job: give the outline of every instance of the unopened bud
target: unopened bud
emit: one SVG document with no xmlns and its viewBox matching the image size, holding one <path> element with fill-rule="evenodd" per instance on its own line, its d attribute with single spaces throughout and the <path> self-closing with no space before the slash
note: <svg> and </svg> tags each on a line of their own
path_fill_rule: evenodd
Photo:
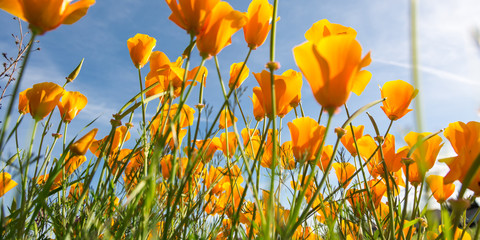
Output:
<svg viewBox="0 0 480 240">
<path fill-rule="evenodd" d="M 334 128 L 336 129 L 334 130 L 337 135 L 338 138 L 340 138 L 346 134 L 346 130 L 340 127 L 336 127 L 338 128 Z"/>
<path fill-rule="evenodd" d="M 67 82 L 73 82 L 71 81 L 75 80 L 79 73 L 82 67 L 84 59 L 82 58 L 81 62 L 78 65 L 69 75 L 70 76 L 66 77 Z"/>
</svg>

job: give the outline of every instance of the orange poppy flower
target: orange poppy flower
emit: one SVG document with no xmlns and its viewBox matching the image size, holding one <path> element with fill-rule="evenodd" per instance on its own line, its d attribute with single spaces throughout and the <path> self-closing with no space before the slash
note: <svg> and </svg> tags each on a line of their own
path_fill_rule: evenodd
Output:
<svg viewBox="0 0 480 240">
<path fill-rule="evenodd" d="M 295 158 L 293 152 L 292 145 L 292 141 L 287 141 L 283 143 L 280 148 L 281 158 L 281 165 L 284 169 L 291 170 L 295 168 L 296 164 Z"/>
<path fill-rule="evenodd" d="M 390 120 L 397 120 L 401 118 L 409 112 L 413 110 L 408 108 L 411 102 L 418 92 L 413 86 L 406 82 L 402 80 L 396 80 L 394 81 L 390 81 L 385 83 L 382 88 L 380 88 L 381 93 L 381 97 L 387 99 L 383 103 L 382 109 Z"/>
<path fill-rule="evenodd" d="M 219 167 L 210 166 L 209 172 L 205 172 L 204 177 L 204 183 L 206 188 L 210 190 L 210 194 L 218 195 L 224 191 L 223 184 L 225 182 L 229 180 L 224 179 L 223 168 Z"/>
<path fill-rule="evenodd" d="M 347 102 L 351 91 L 359 96 L 372 77 L 370 72 L 361 69 L 369 65 L 371 61 L 369 53 L 362 58 L 361 53 L 362 50 L 360 45 L 353 36 L 343 34 L 322 38 L 318 43 L 306 42 L 301 45 L 294 48 L 293 50 L 296 63 L 309 83 L 313 93 L 318 103 L 327 110 L 333 111 Z"/>
<path fill-rule="evenodd" d="M 380 151 L 378 150 L 375 152 L 378 146 L 377 142 L 369 135 L 365 135 L 357 140 L 357 143 L 360 155 L 365 161 L 369 161 L 367 167 L 371 175 L 375 178 L 380 175 L 380 176 L 384 177 L 385 173 L 384 167 L 382 161 L 384 161 L 388 172 L 397 172 L 402 166 L 402 162 L 401 164 L 402 157 L 405 157 L 408 150 L 407 148 L 401 148 L 396 154 L 395 149 L 395 139 L 393 135 L 389 134 L 385 138 L 382 146 L 383 156 L 384 158 L 382 159 Z"/>
<path fill-rule="evenodd" d="M 188 34 L 197 35 L 201 30 L 203 28 L 204 22 L 207 16 L 220 0 L 206 0 L 202 1 L 190 0 L 166 0 L 167 3 L 172 12 L 168 18 L 180 27 L 187 31 Z"/>
<path fill-rule="evenodd" d="M 87 151 L 88 150 L 95 139 L 96 133 L 97 135 L 98 130 L 96 127 L 89 132 L 70 146 L 70 150 L 73 154 L 78 155 L 85 155 Z"/>
<path fill-rule="evenodd" d="M 182 68 L 183 60 L 180 56 L 175 62 L 170 62 L 169 58 L 162 52 L 158 51 L 154 51 L 150 56 L 150 71 L 147 75 L 145 79 L 145 84 L 147 88 L 156 83 L 159 83 L 150 90 L 146 92 L 146 97 L 148 97 L 161 93 L 169 91 L 171 86 L 173 89 L 173 97 L 178 97 L 182 90 L 183 81 L 185 73 L 185 69 Z M 192 80 L 200 69 L 196 67 L 187 73 L 187 80 L 184 85 L 192 84 Z M 208 73 L 207 68 L 203 67 L 199 71 L 196 81 L 201 83 L 201 77 L 203 76 L 207 77 Z"/>
<path fill-rule="evenodd" d="M 44 82 L 36 84 L 26 92 L 26 96 L 28 100 L 30 115 L 37 121 L 41 120 L 50 114 L 58 103 L 64 92 L 63 88 L 56 84 L 51 82 Z"/>
<path fill-rule="evenodd" d="M 61 186 L 62 180 L 65 178 L 69 177 L 80 165 L 86 161 L 86 157 L 82 155 L 78 155 L 72 156 L 69 154 L 67 154 L 64 160 L 65 161 L 63 167 L 53 181 L 52 185 L 49 190 L 53 190 Z M 50 174 L 45 174 L 47 175 L 42 175 L 37 178 L 37 184 L 43 184 L 47 182 L 49 178 Z"/>
<path fill-rule="evenodd" d="M 203 58 L 208 58 L 212 56 L 216 56 L 222 49 L 231 43 L 231 36 L 245 25 L 246 21 L 246 17 L 243 13 L 236 11 L 226 2 L 218 2 L 206 18 L 202 29 L 197 36 L 197 47 L 200 53 Z"/>
<path fill-rule="evenodd" d="M 143 169 L 143 161 L 138 161 L 138 159 L 132 159 L 127 165 L 125 168 L 125 175 L 123 176 L 125 184 L 125 189 L 129 192 L 133 190 L 139 181 L 140 175 Z"/>
<path fill-rule="evenodd" d="M 315 120 L 309 117 L 301 117 L 303 118 L 298 118 L 288 123 L 288 126 L 291 134 L 292 142 L 292 148 L 295 158 L 299 161 L 311 161 L 315 160 L 316 155 L 319 149 L 325 135 L 326 130 L 324 126 L 319 125 Z"/>
<path fill-rule="evenodd" d="M 156 44 L 156 39 L 147 35 L 138 33 L 133 37 L 127 40 L 127 46 L 129 50 L 130 56 L 135 67 L 139 69 L 143 67 L 148 61 L 152 52 L 152 51 Z"/>
<path fill-rule="evenodd" d="M 166 104 L 161 114 L 160 114 L 155 118 L 152 121 L 150 128 L 152 138 L 155 138 L 159 134 L 165 134 L 168 128 L 170 128 L 169 124 L 175 116 L 178 110 L 178 104 L 174 104 L 170 106 Z M 185 103 L 182 107 L 178 121 L 174 125 L 176 130 L 178 124 L 180 128 L 184 128 L 193 124 L 195 110 L 187 105 Z"/>
<path fill-rule="evenodd" d="M 86 97 L 82 94 L 79 92 L 75 92 L 65 91 L 60 101 L 59 101 L 57 105 L 60 112 L 61 117 L 63 121 L 69 123 L 86 105 L 88 101 Z"/>
<path fill-rule="evenodd" d="M 232 88 L 232 87 L 239 88 L 242 83 L 249 75 L 249 68 L 245 65 L 240 75 L 240 71 L 244 63 L 242 62 L 238 63 L 233 63 L 230 67 L 230 72 L 229 87 Z M 234 86 L 235 81 L 237 81 L 236 85 Z M 237 80 L 238 77 L 238 82 Z"/>
<path fill-rule="evenodd" d="M 220 114 L 219 124 L 219 128 L 222 129 L 228 128 L 228 127 L 232 126 L 235 121 L 236 123 L 238 119 L 235 116 L 231 117 L 234 114 L 227 108 L 226 108 L 222 110 Z"/>
<path fill-rule="evenodd" d="M 121 150 L 111 156 L 108 160 L 108 166 L 109 166 L 112 173 L 116 174 L 118 170 L 122 169 L 124 165 L 130 158 L 131 160 L 129 161 L 136 161 L 144 163 L 143 162 L 144 156 L 142 151 L 139 151 L 132 154 L 132 150 L 130 149 L 121 149 Z"/>
<path fill-rule="evenodd" d="M 452 183 L 456 180 L 463 182 L 468 171 L 472 166 L 472 164 L 476 158 L 480 153 L 480 122 L 471 121 L 466 124 L 460 121 L 458 122 L 450 123 L 444 132 L 444 136 L 448 139 L 457 155 L 458 156 L 442 160 L 444 162 L 449 166 L 450 170 L 443 181 L 446 183 Z M 480 195 L 480 174 L 475 174 L 468 188 L 476 193 L 474 195 Z"/>
<path fill-rule="evenodd" d="M 416 148 L 411 157 L 415 161 L 409 167 L 409 180 L 414 186 L 420 184 L 423 180 L 427 171 L 432 168 L 436 160 L 438 154 L 440 150 L 443 145 L 441 136 L 435 135 L 426 141 Z M 423 133 L 409 132 L 404 138 L 405 141 L 411 149 L 417 142 L 431 134 L 429 133 Z M 406 171 L 406 166 L 403 166 L 404 172 Z"/>
<path fill-rule="evenodd" d="M 283 117 L 296 106 L 300 103 L 301 96 L 302 78 L 300 73 L 293 70 L 288 70 L 281 75 L 274 75 L 275 81 L 276 113 L 278 117 Z M 252 98 L 254 105 L 254 114 L 256 118 L 266 114 L 271 119 L 273 112 L 271 98 L 271 79 L 270 72 L 264 70 L 260 73 L 253 73 L 260 87 L 253 87 L 254 96 Z"/>
<path fill-rule="evenodd" d="M 244 148 L 245 146 L 245 152 L 247 156 L 253 159 L 255 158 L 261 145 L 261 138 L 258 130 L 249 129 L 251 130 L 249 132 L 245 127 L 241 132 Z"/>
<path fill-rule="evenodd" d="M 0 172 L 0 197 L 1 197 L 17 185 L 17 183 L 13 180 L 12 179 L 10 174 L 6 172 L 2 172 L 1 174 Z"/>
<path fill-rule="evenodd" d="M 105 149 L 105 153 L 110 148 L 110 152 L 106 155 L 111 155 L 117 152 L 120 145 L 123 141 L 127 141 L 130 137 L 130 134 L 127 127 L 125 126 L 121 126 L 115 129 L 113 140 L 111 140 L 111 146 Z M 94 140 L 90 146 L 89 149 L 94 155 L 98 157 L 100 155 L 100 151 L 102 146 L 108 138 L 108 136 L 107 136 L 100 140 Z"/>
<path fill-rule="evenodd" d="M 217 137 L 216 137 L 212 139 L 201 140 L 197 140 L 196 143 L 197 150 L 197 154 L 200 154 L 200 157 L 204 163 L 208 163 L 213 157 L 215 152 L 220 149 L 221 149 L 222 145 L 219 138 Z"/>
<path fill-rule="evenodd" d="M 355 166 L 350 163 L 346 162 L 342 162 L 342 163 L 337 162 L 332 164 L 332 166 L 335 170 L 336 175 L 338 180 L 341 185 L 345 188 L 350 184 L 351 179 L 350 179 L 354 173 L 356 171 Z"/>
<path fill-rule="evenodd" d="M 236 136 L 234 132 L 228 132 L 228 134 L 224 133 L 223 132 L 220 136 L 220 141 L 222 144 L 222 150 L 225 156 L 229 157 L 229 158 L 233 157 L 234 154 L 236 150 L 238 144 Z"/>
<path fill-rule="evenodd" d="M 323 19 L 313 24 L 311 28 L 307 30 L 306 34 L 305 32 L 305 37 L 308 41 L 313 43 L 317 43 L 324 38 L 329 36 L 342 35 L 347 35 L 351 36 L 355 38 L 356 36 L 356 32 L 353 28 L 347 27 L 344 26 L 339 24 L 331 23 L 326 19 Z"/>
<path fill-rule="evenodd" d="M 325 145 L 323 148 L 323 149 L 320 160 L 317 164 L 317 166 L 321 169 L 319 170 L 325 171 L 327 168 L 333 154 L 333 145 Z"/>
<path fill-rule="evenodd" d="M 41 34 L 54 29 L 63 24 L 73 24 L 86 14 L 90 6 L 94 4 L 96 0 L 80 0 L 72 4 L 70 0 L 2 0 L 0 3 L 0 8 L 21 19 L 29 23 L 31 28 L 34 33 Z"/>
<path fill-rule="evenodd" d="M 18 110 L 20 114 L 25 114 L 29 113 L 29 109 L 28 104 L 29 106 L 27 95 L 26 97 L 26 92 L 31 89 L 29 88 L 19 93 L 19 97 Z"/>
<path fill-rule="evenodd" d="M 455 190 L 455 185 L 452 183 L 444 183 L 444 177 L 436 175 L 431 175 L 426 178 L 426 182 L 427 182 L 432 192 L 434 197 L 439 203 L 443 203 L 444 202 L 452 195 Z"/>
<path fill-rule="evenodd" d="M 248 44 L 248 47 L 254 50 L 263 44 L 266 39 L 271 28 L 271 24 L 270 21 L 272 17 L 273 13 L 273 6 L 267 2 L 269 0 L 253 0 L 250 4 L 247 11 L 246 15 L 248 20 L 243 29 L 246 43 Z"/>
<path fill-rule="evenodd" d="M 363 136 L 364 125 L 359 125 L 361 126 L 352 126 L 352 128 L 350 126 L 346 127 L 346 134 L 342 136 L 341 141 L 343 145 L 350 153 L 353 157 L 357 156 L 357 150 L 355 146 L 355 141 L 356 141 Z M 354 142 L 353 136 L 355 136 L 355 140 Z M 352 129 L 353 127 L 353 134 L 351 129 Z"/>
<path fill-rule="evenodd" d="M 69 193 L 68 198 L 73 198 L 75 201 L 79 199 L 80 197 L 80 195 L 83 191 L 83 183 L 78 182 L 71 185 Z"/>
</svg>

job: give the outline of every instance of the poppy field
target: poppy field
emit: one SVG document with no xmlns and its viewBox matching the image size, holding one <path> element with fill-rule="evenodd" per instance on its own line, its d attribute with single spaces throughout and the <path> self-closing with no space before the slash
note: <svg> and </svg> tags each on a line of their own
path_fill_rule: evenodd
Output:
<svg viewBox="0 0 480 240">
<path fill-rule="evenodd" d="M 416 114 L 415 102 L 419 94 L 415 50 L 411 51 L 413 80 L 386 80 L 375 95 L 363 93 L 375 72 L 370 70 L 371 52 L 362 48 L 355 29 L 320 18 L 304 34 L 305 38 L 291 50 L 296 69 L 285 69 L 275 57 L 279 0 L 251 0 L 246 13 L 235 9 L 225 0 L 164 0 L 171 11 L 168 17 L 183 33 L 188 42 L 180 56 L 168 56 L 153 36 L 139 33 L 123 40 L 131 58 L 132 65 L 122 66 L 139 76 L 127 87 L 138 89 L 110 119 L 108 134 L 103 135 L 97 126 L 99 118 L 84 123 L 80 133 L 67 128 L 90 102 L 81 91 L 71 91 L 85 68 L 83 59 L 62 81 L 37 82 L 23 90 L 21 86 L 31 53 L 35 54 L 38 39 L 65 25 L 78 24 L 95 5 L 95 0 L 0 0 L 0 8 L 28 25 L 16 43 L 19 48 L 18 56 L 5 63 L 0 78 L 8 80 L 3 86 L 0 140 L 0 239 L 367 239 L 480 239 L 480 225 L 470 218 L 465 214 L 480 193 L 480 122 L 453 122 L 434 132 L 410 132 L 393 135 L 391 129 L 407 115 Z M 242 44 L 249 49 L 241 62 L 221 62 L 229 67 L 229 76 L 223 74 L 219 62 L 221 50 L 239 42 L 232 42 L 232 34 L 244 35 Z M 262 71 L 251 71 L 251 54 L 261 46 L 266 47 L 269 61 L 265 62 Z M 311 90 L 317 109 L 304 109 L 301 88 Z M 368 104 L 354 109 L 349 101 L 352 94 L 368 100 Z M 222 98 L 213 108 L 203 100 L 205 94 L 219 94 Z M 445 145 L 451 145 L 457 156 L 442 159 L 438 154 Z M 431 168 L 443 162 L 450 168 L 444 175 L 431 174 Z M 437 201 L 441 208 L 437 216 L 429 211 L 427 201 Z M 206 84 L 207 80 L 220 85 L 220 91 L 213 93 Z M 383 116 L 371 115 L 368 110 L 380 108 Z M 251 101 L 239 101 L 241 94 L 247 94 Z M 247 80 L 256 83 L 253 88 L 244 87 Z M 368 122 L 358 120 L 358 116 L 366 116 Z M 462 185 L 455 195 L 455 183 Z M 3 98 L 7 87 L 9 98 Z"/>
</svg>

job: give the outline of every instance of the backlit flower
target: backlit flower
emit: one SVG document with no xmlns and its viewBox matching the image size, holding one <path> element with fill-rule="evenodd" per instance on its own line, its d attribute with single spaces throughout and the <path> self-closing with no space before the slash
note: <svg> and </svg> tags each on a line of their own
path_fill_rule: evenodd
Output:
<svg viewBox="0 0 480 240">
<path fill-rule="evenodd" d="M 432 192 L 434 197 L 439 203 L 443 203 L 444 202 L 452 195 L 455 190 L 455 185 L 452 183 L 444 183 L 444 177 L 436 175 L 431 175 L 426 178 L 426 180 Z"/>
<path fill-rule="evenodd" d="M 332 166 L 335 170 L 336 175 L 339 182 L 345 189 L 349 184 L 351 180 L 350 178 L 351 178 L 356 170 L 354 166 L 350 163 L 346 162 L 337 162 L 332 164 Z"/>
<path fill-rule="evenodd" d="M 107 140 L 109 136 L 107 136 L 100 140 L 94 140 L 92 144 L 90 145 L 89 149 L 94 155 L 98 157 L 100 154 L 102 150 L 104 147 L 103 151 L 106 152 L 110 150 L 106 155 L 111 155 L 117 152 L 120 145 L 122 143 L 130 138 L 130 132 L 129 132 L 127 127 L 125 126 L 121 126 L 117 128 L 116 127 L 113 139 L 110 140 L 110 147 L 109 144 L 105 145 Z"/>
<path fill-rule="evenodd" d="M 88 101 L 86 97 L 82 94 L 79 92 L 75 92 L 65 91 L 60 101 L 59 101 L 57 105 L 60 112 L 61 117 L 63 121 L 69 123 L 86 105 Z"/>
<path fill-rule="evenodd" d="M 150 56 L 150 71 L 147 75 L 145 79 L 145 84 L 146 88 L 147 88 L 156 83 L 159 83 L 154 87 L 145 93 L 147 98 L 151 96 L 169 91 L 171 86 L 173 90 L 173 97 L 178 97 L 182 90 L 182 85 L 187 85 L 192 84 L 192 80 L 198 70 L 198 66 L 187 73 L 187 81 L 184 83 L 183 81 L 185 73 L 185 69 L 182 68 L 183 61 L 181 57 L 177 58 L 176 62 L 170 62 L 169 58 L 162 52 L 158 51 L 154 51 Z M 196 81 L 200 82 L 203 75 L 207 76 L 208 72 L 206 68 L 202 67 L 197 77 Z"/>
<path fill-rule="evenodd" d="M 358 139 L 357 142 L 360 155 L 364 160 L 364 161 L 368 161 L 367 167 L 371 175 L 375 178 L 380 175 L 380 176 L 384 177 L 385 169 L 383 165 L 384 160 L 388 172 L 395 172 L 399 170 L 402 166 L 401 159 L 406 156 L 408 149 L 404 148 L 401 149 L 397 152 L 395 152 L 395 139 L 393 135 L 389 134 L 385 137 L 382 145 L 383 159 L 379 149 L 377 150 L 378 146 L 377 142 L 369 135 L 366 135 Z"/>
<path fill-rule="evenodd" d="M 231 36 L 246 24 L 246 16 L 242 13 L 233 9 L 227 2 L 219 2 L 206 17 L 202 30 L 197 36 L 197 47 L 200 53 L 203 58 L 208 58 L 212 56 L 216 56 L 223 48 L 231 43 Z"/>
<path fill-rule="evenodd" d="M 288 123 L 292 141 L 292 148 L 295 158 L 299 161 L 312 161 L 314 160 L 322 142 L 325 135 L 325 127 L 320 125 L 313 119 L 309 117 L 303 117 L 295 119 L 291 122 Z"/>
<path fill-rule="evenodd" d="M 247 11 L 246 15 L 248 20 L 243 29 L 245 37 L 248 47 L 254 50 L 263 44 L 266 39 L 271 28 L 271 24 L 270 21 L 272 17 L 273 13 L 273 6 L 267 2 L 269 0 L 253 0 L 250 4 Z"/>
<path fill-rule="evenodd" d="M 73 24 L 86 14 L 90 6 L 94 4 L 96 0 L 80 0 L 71 4 L 71 0 L 0 0 L 0 8 L 21 19 L 29 23 L 32 31 L 39 34 L 43 34 L 48 31 L 52 30 L 63 24 Z"/>
<path fill-rule="evenodd" d="M 204 163 L 208 163 L 213 157 L 214 153 L 218 150 L 221 149 L 222 145 L 219 138 L 217 137 L 216 137 L 212 139 L 201 140 L 197 140 L 196 143 L 197 150 L 197 154 L 200 154 L 200 158 Z"/>
<path fill-rule="evenodd" d="M 239 88 L 242 83 L 249 75 L 249 68 L 242 62 L 238 63 L 233 63 L 230 67 L 230 72 L 229 87 L 232 88 L 232 87 Z M 235 81 L 237 81 L 235 86 L 234 87 Z M 240 75 L 240 71 L 241 69 L 242 71 L 241 74 Z M 243 69 L 244 70 L 242 70 L 242 66 L 244 66 Z M 238 82 L 237 80 L 238 77 Z"/>
<path fill-rule="evenodd" d="M 220 0 L 204 0 L 200 1 L 194 0 L 166 0 L 167 3 L 172 12 L 168 18 L 180 27 L 186 30 L 189 34 L 196 35 L 200 32 L 203 27 L 205 19 L 207 16 Z"/>
<path fill-rule="evenodd" d="M 74 183 L 71 185 L 69 193 L 68 198 L 73 198 L 75 201 L 79 199 L 83 191 L 83 183 L 77 182 L 78 183 Z"/>
<path fill-rule="evenodd" d="M 70 146 L 70 151 L 73 153 L 77 155 L 85 155 L 87 151 L 88 150 L 95 139 L 96 133 L 97 135 L 98 130 L 99 129 L 95 128 L 93 129 L 81 138 L 79 139 Z"/>
<path fill-rule="evenodd" d="M 435 135 L 424 142 L 417 147 L 411 156 L 414 161 L 409 167 L 409 181 L 414 185 L 420 184 L 423 180 L 427 171 L 432 168 L 436 160 L 438 154 L 440 150 L 443 145 L 441 136 Z M 410 149 L 419 141 L 420 141 L 431 133 L 422 133 L 410 132 L 403 138 L 408 145 Z M 406 171 L 406 166 L 403 166 L 404 172 Z"/>
<path fill-rule="evenodd" d="M 45 82 L 33 85 L 33 87 L 26 92 L 26 96 L 28 100 L 30 114 L 37 121 L 41 120 L 50 114 L 54 109 L 57 105 L 64 92 L 63 88 L 56 84 L 51 82 Z"/>
<path fill-rule="evenodd" d="M 233 157 L 234 154 L 236 150 L 238 143 L 236 136 L 234 132 L 228 132 L 228 134 L 226 133 L 222 133 L 220 136 L 220 141 L 222 144 L 222 150 L 225 156 L 229 157 L 229 158 Z"/>
<path fill-rule="evenodd" d="M 353 37 L 356 37 L 356 31 L 352 28 L 343 26 L 343 25 L 338 24 L 334 23 L 330 23 L 327 19 L 323 19 L 319 21 L 318 21 L 312 25 L 312 27 L 306 31 L 305 36 L 305 37 L 308 41 L 313 43 L 317 43 L 322 39 L 329 36 L 342 35 L 349 35 Z"/>
<path fill-rule="evenodd" d="M 463 182 L 469 169 L 477 166 L 471 166 L 480 153 L 480 122 L 470 121 L 472 122 L 464 123 L 459 121 L 459 122 L 450 123 L 444 132 L 444 136 L 448 139 L 456 153 L 458 156 L 442 160 L 448 165 L 450 169 L 444 180 L 445 183 L 451 183 L 457 180 Z M 468 187 L 468 188 L 476 193 L 474 195 L 480 195 L 480 174 L 476 173 Z"/>
<path fill-rule="evenodd" d="M 0 197 L 1 197 L 6 193 L 16 186 L 17 184 L 13 179 L 12 181 L 11 176 L 10 174 L 6 172 L 2 172 L 1 174 L 0 172 Z"/>
<path fill-rule="evenodd" d="M 223 109 L 220 114 L 219 124 L 219 128 L 222 129 L 228 128 L 228 127 L 232 126 L 234 122 L 237 122 L 237 119 L 230 110 L 226 108 L 227 109 Z M 233 115 L 233 120 L 232 118 Z"/>
<path fill-rule="evenodd" d="M 360 45 L 352 35 L 336 35 L 323 38 L 316 43 L 310 42 L 306 42 L 301 45 L 294 48 L 293 50 L 296 63 L 309 83 L 313 93 L 318 103 L 327 110 L 332 111 L 346 103 L 352 91 L 359 96 L 372 77 L 370 72 L 361 69 L 369 65 L 371 61 L 369 53 L 362 58 L 361 55 L 362 50 Z"/>
<path fill-rule="evenodd" d="M 288 70 L 281 75 L 274 75 L 275 81 L 276 115 L 283 118 L 291 109 L 299 104 L 301 97 L 302 78 L 300 73 L 292 70 Z M 260 87 L 254 87 L 253 90 L 254 95 L 252 98 L 254 105 L 254 114 L 256 118 L 262 116 L 260 115 L 265 114 L 270 118 L 272 118 L 273 111 L 272 107 L 271 88 L 271 79 L 270 72 L 264 70 L 260 73 L 253 73 Z"/>
<path fill-rule="evenodd" d="M 139 69 L 143 67 L 148 61 L 152 52 L 152 51 L 156 44 L 156 39 L 147 35 L 138 33 L 133 37 L 127 40 L 127 44 L 130 54 L 130 56 L 135 67 Z"/>
<path fill-rule="evenodd" d="M 19 93 L 19 97 L 18 110 L 20 114 L 25 114 L 29 113 L 29 106 L 28 99 L 26 95 L 26 93 L 30 88 Z"/>
<path fill-rule="evenodd" d="M 363 136 L 364 125 L 359 125 L 361 126 L 355 126 L 349 127 L 351 126 L 346 127 L 346 134 L 342 136 L 341 141 L 341 142 L 345 148 L 349 151 L 351 155 L 355 157 L 357 154 L 357 150 L 355 144 L 356 141 Z M 355 141 L 354 142 L 354 137 L 355 139 Z M 352 131 L 353 128 L 353 133 Z"/>
<path fill-rule="evenodd" d="M 413 110 L 408 108 L 411 102 L 418 92 L 413 86 L 406 82 L 401 80 L 396 80 L 394 81 L 390 81 L 385 83 L 381 89 L 381 97 L 387 99 L 383 103 L 382 109 L 390 120 L 397 120 L 401 118 L 406 114 Z"/>
</svg>

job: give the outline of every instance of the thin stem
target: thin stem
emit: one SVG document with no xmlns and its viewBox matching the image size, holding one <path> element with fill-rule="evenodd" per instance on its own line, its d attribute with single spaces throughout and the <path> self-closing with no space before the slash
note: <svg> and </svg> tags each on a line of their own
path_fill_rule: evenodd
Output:
<svg viewBox="0 0 480 240">
<path fill-rule="evenodd" d="M 3 126 L 0 137 L 0 156 L 1 158 L 1 153 L 3 153 L 3 148 L 5 143 L 3 142 L 10 120 L 11 114 L 13 110 L 13 106 L 18 94 L 21 82 L 23 78 L 24 72 L 27 65 L 33 44 L 35 40 L 36 35 L 33 31 L 29 42 L 24 61 L 23 62 L 20 71 L 18 79 L 16 81 L 14 89 L 11 96 L 11 100 L 5 114 L 5 118 Z"/>
</svg>

